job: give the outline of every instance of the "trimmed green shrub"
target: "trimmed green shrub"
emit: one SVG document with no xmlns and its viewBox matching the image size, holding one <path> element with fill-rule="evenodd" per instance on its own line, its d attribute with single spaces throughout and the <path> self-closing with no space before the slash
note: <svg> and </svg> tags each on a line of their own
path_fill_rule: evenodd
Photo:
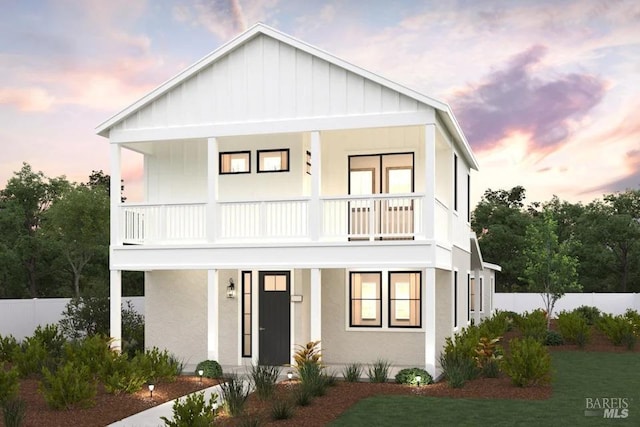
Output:
<svg viewBox="0 0 640 427">
<path fill-rule="evenodd" d="M 346 382 L 358 382 L 362 376 L 363 369 L 361 363 L 352 363 L 347 365 L 343 369 L 342 374 Z"/>
<path fill-rule="evenodd" d="M 503 359 L 502 369 L 509 376 L 514 384 L 521 387 L 525 387 L 540 384 L 548 384 L 551 380 L 551 358 L 547 349 L 541 342 L 531 336 L 521 339 L 516 338 L 510 341 L 509 346 L 509 355 Z"/>
<path fill-rule="evenodd" d="M 601 313 L 597 307 L 583 305 L 573 310 L 573 314 L 574 313 L 578 314 L 584 318 L 588 325 L 595 325 L 600 317 Z"/>
<path fill-rule="evenodd" d="M 491 318 L 485 318 L 478 326 L 479 334 L 490 339 L 496 338 L 502 336 L 513 327 L 513 319 L 509 312 L 501 311 L 497 311 Z"/>
<path fill-rule="evenodd" d="M 165 381 L 168 382 L 173 382 L 181 372 L 183 364 L 174 356 L 166 350 L 161 351 L 156 347 L 141 353 L 137 353 L 134 359 L 137 359 L 136 362 L 146 375 L 148 380 L 154 383 Z"/>
<path fill-rule="evenodd" d="M 115 352 L 111 351 L 109 347 L 110 339 L 101 335 L 95 335 L 79 341 L 66 343 L 64 347 L 65 360 L 88 366 L 93 374 L 100 377 L 102 372 L 116 356 Z"/>
<path fill-rule="evenodd" d="M 19 349 L 19 345 L 16 339 L 11 335 L 4 337 L 0 336 L 0 362 L 12 362 L 15 351 Z"/>
<path fill-rule="evenodd" d="M 384 383 L 388 381 L 388 374 L 391 363 L 383 359 L 378 359 L 368 368 L 367 375 L 370 382 L 375 383 Z"/>
<path fill-rule="evenodd" d="M 271 418 L 274 420 L 283 420 L 290 419 L 294 413 L 294 409 L 289 401 L 282 399 L 276 399 L 273 403 L 271 407 Z"/>
<path fill-rule="evenodd" d="M 278 377 L 280 373 L 280 369 L 276 366 L 254 365 L 251 368 L 250 373 L 255 390 L 256 395 L 261 399 L 268 399 L 274 394 Z"/>
<path fill-rule="evenodd" d="M 208 427 L 212 425 L 217 414 L 214 408 L 217 402 L 218 397 L 216 394 L 212 394 L 208 402 L 205 401 L 204 392 L 188 394 L 184 399 L 177 399 L 173 405 L 173 416 L 171 421 L 164 416 L 160 417 L 168 427 Z"/>
<path fill-rule="evenodd" d="M 526 312 L 517 318 L 515 320 L 516 325 L 524 337 L 530 337 L 542 342 L 546 339 L 547 325 L 546 313 L 541 310 L 535 310 L 530 313 Z"/>
<path fill-rule="evenodd" d="M 395 378 L 395 382 L 401 384 L 413 385 L 417 385 L 416 376 L 420 376 L 420 385 L 431 384 L 433 381 L 431 375 L 426 371 L 420 368 L 415 367 L 413 368 L 406 368 L 401 370 L 396 374 Z"/>
<path fill-rule="evenodd" d="M 560 333 L 566 342 L 577 344 L 582 348 L 588 341 L 590 337 L 590 330 L 586 320 L 582 315 L 574 311 L 570 312 L 563 311 L 558 314 L 556 324 Z"/>
<path fill-rule="evenodd" d="M 559 332 L 552 330 L 548 330 L 547 333 L 545 340 L 545 345 L 550 346 L 555 346 L 562 345 L 564 344 L 564 340 L 562 336 Z"/>
<path fill-rule="evenodd" d="M 53 409 L 70 409 L 76 407 L 86 408 L 94 405 L 94 399 L 97 392 L 97 385 L 88 366 L 81 365 L 77 365 L 72 362 L 66 362 L 53 373 L 46 368 L 43 368 L 43 379 L 40 386 L 40 389 L 48 406 Z"/>
<path fill-rule="evenodd" d="M 636 341 L 636 336 L 634 332 L 634 326 L 632 322 L 630 322 L 628 318 L 622 315 L 614 316 L 605 313 L 601 315 L 600 319 L 598 321 L 597 326 L 608 338 L 616 346 L 624 345 L 629 349 L 633 349 Z"/>
<path fill-rule="evenodd" d="M 21 426 L 24 420 L 25 416 L 26 408 L 26 404 L 24 400 L 20 398 L 14 398 L 7 401 L 2 405 L 3 413 L 3 419 L 5 427 L 17 427 Z"/>
<path fill-rule="evenodd" d="M 223 379 L 223 382 L 220 384 L 223 401 L 228 413 L 233 417 L 239 416 L 243 413 L 245 404 L 250 392 L 250 387 L 245 386 L 244 381 L 235 374 L 231 374 Z"/>
<path fill-rule="evenodd" d="M 203 370 L 203 376 L 207 378 L 214 379 L 223 377 L 223 372 L 221 366 L 217 361 L 211 360 L 206 360 L 199 363 L 198 364 L 195 370 L 195 374 L 198 375 L 198 370 Z"/>
<path fill-rule="evenodd" d="M 19 375 L 17 370 L 15 367 L 9 370 L 4 370 L 4 364 L 0 361 L 0 407 L 4 406 L 5 403 L 17 397 L 19 388 Z"/>
</svg>

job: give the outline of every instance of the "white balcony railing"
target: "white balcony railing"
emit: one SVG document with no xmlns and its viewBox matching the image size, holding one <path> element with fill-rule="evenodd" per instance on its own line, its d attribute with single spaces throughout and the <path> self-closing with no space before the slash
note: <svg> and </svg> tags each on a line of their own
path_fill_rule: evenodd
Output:
<svg viewBox="0 0 640 427">
<path fill-rule="evenodd" d="M 418 194 L 398 195 L 377 194 L 379 195 L 324 197 L 320 199 L 318 215 L 311 216 L 311 201 L 308 197 L 282 200 L 248 201 L 223 201 L 216 204 L 216 222 L 215 239 L 220 242 L 299 241 L 312 241 L 311 235 L 317 235 L 320 241 L 373 240 L 382 239 L 410 239 L 420 235 L 424 236 L 423 217 L 423 195 Z M 206 203 L 176 204 L 136 204 L 122 204 L 120 229 L 123 243 L 135 244 L 192 242 L 213 243 L 208 241 Z M 436 204 L 436 222 L 442 219 L 442 207 Z"/>
</svg>

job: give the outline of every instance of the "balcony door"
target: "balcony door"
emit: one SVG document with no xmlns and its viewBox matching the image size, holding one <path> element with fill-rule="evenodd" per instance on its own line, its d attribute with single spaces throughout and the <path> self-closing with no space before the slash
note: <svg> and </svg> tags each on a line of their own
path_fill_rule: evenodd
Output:
<svg viewBox="0 0 640 427">
<path fill-rule="evenodd" d="M 373 196 L 381 194 L 409 194 L 414 192 L 414 153 L 394 153 L 392 154 L 359 155 L 349 156 L 349 194 L 357 196 Z M 349 208 L 349 235 L 352 240 L 366 240 L 371 238 L 382 239 L 401 239 L 413 234 L 413 201 L 409 198 L 369 198 L 363 197 L 355 200 L 351 200 Z"/>
</svg>

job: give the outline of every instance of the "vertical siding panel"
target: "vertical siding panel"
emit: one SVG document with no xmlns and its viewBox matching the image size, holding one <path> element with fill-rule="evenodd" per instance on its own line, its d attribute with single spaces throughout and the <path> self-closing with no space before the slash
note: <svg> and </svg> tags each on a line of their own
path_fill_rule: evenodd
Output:
<svg viewBox="0 0 640 427">
<path fill-rule="evenodd" d="M 418 107 L 417 105 L 417 101 L 404 95 L 400 95 L 400 107 L 401 111 L 416 111 Z"/>
<path fill-rule="evenodd" d="M 298 84 L 296 77 L 296 49 L 280 42 L 279 47 L 279 69 L 278 80 L 279 114 L 278 118 L 288 118 L 295 117 L 296 105 L 296 88 Z"/>
<path fill-rule="evenodd" d="M 312 57 L 308 54 L 299 50 L 296 50 L 296 103 L 297 117 L 307 117 L 311 116 L 313 111 L 312 104 L 313 99 L 312 92 L 312 85 L 313 81 L 312 74 Z"/>
<path fill-rule="evenodd" d="M 387 112 L 392 112 L 399 111 L 400 103 L 400 97 L 399 93 L 393 90 L 383 87 L 382 90 L 382 111 Z"/>
<path fill-rule="evenodd" d="M 362 114 L 364 111 L 364 78 L 353 73 L 347 73 L 347 112 L 350 114 Z"/>
<path fill-rule="evenodd" d="M 139 127 L 138 116 L 138 112 L 134 112 L 126 119 L 122 122 L 122 129 L 134 129 Z"/>
<path fill-rule="evenodd" d="M 182 113 L 181 109 L 182 97 L 182 92 L 183 86 L 179 85 L 170 92 L 170 96 L 168 106 L 168 110 L 169 126 L 174 126 L 182 124 Z"/>
<path fill-rule="evenodd" d="M 258 37 L 248 42 L 245 46 L 246 87 L 246 93 L 240 98 L 240 102 L 246 105 L 246 117 L 241 117 L 235 116 L 233 120 L 240 120 L 243 118 L 254 120 L 258 119 L 264 115 L 264 87 L 265 83 L 264 74 L 264 37 Z M 232 73 L 236 73 L 236 63 L 232 69 Z"/>
<path fill-rule="evenodd" d="M 213 82 L 212 78 L 213 68 L 210 66 L 201 71 L 199 78 L 199 88 L 200 110 L 200 123 L 205 123 L 207 124 L 212 122 L 212 115 L 214 102 L 213 95 Z"/>
<path fill-rule="evenodd" d="M 182 115 L 180 124 L 187 125 L 201 122 L 200 105 L 199 101 L 202 97 L 199 86 L 199 73 L 184 82 L 183 86 L 181 108 L 180 108 Z"/>
<path fill-rule="evenodd" d="M 138 114 L 138 127 L 143 128 L 148 128 L 152 126 L 152 107 L 151 109 L 149 104 L 147 106 L 141 109 Z"/>
<path fill-rule="evenodd" d="M 278 77 L 280 72 L 279 49 L 279 42 L 272 38 L 263 36 L 263 92 L 264 100 L 263 104 L 264 108 L 264 113 L 263 118 L 267 119 L 271 119 L 279 117 L 279 95 L 278 85 L 279 81 Z M 294 82 L 288 82 L 289 86 Z"/>
<path fill-rule="evenodd" d="M 370 113 L 377 112 L 381 110 L 382 100 L 382 89 L 380 85 L 369 80 L 365 80 L 364 91 L 364 113 Z"/>
<path fill-rule="evenodd" d="M 313 57 L 312 60 L 312 65 L 313 109 L 312 111 L 315 116 L 324 116 L 329 114 L 330 107 L 329 78 L 329 63 L 321 59 Z"/>
<path fill-rule="evenodd" d="M 227 74 L 228 82 L 231 92 L 229 97 L 230 105 L 230 115 L 229 119 L 232 121 L 246 119 L 247 109 L 246 111 L 247 89 L 247 73 L 245 51 L 246 45 L 240 46 L 229 54 L 229 69 Z"/>
<path fill-rule="evenodd" d="M 231 94 L 228 75 L 229 56 L 227 55 L 214 64 L 213 71 L 213 90 L 215 99 L 214 104 L 214 120 L 217 122 L 227 122 L 230 116 L 230 102 Z"/>
<path fill-rule="evenodd" d="M 343 69 L 330 64 L 330 80 L 329 84 L 330 100 L 331 104 L 330 109 L 330 114 L 341 115 L 347 113 L 347 72 Z"/>
<path fill-rule="evenodd" d="M 167 124 L 167 100 L 168 98 L 166 94 L 157 99 L 153 104 L 153 121 L 156 127 L 165 127 Z"/>
</svg>

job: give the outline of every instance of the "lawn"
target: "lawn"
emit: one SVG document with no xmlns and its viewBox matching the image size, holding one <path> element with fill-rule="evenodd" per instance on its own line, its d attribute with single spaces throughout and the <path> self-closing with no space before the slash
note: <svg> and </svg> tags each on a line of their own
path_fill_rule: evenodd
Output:
<svg viewBox="0 0 640 427">
<path fill-rule="evenodd" d="M 331 426 L 416 426 L 421 425 L 466 426 L 489 425 L 495 426 L 534 425 L 568 425 L 593 426 L 610 425 L 615 426 L 640 425 L 640 353 L 610 353 L 565 351 L 552 353 L 554 373 L 553 395 L 550 399 L 542 401 L 479 399 L 457 399 L 411 396 L 378 396 L 362 400 L 339 417 Z M 603 419 L 603 410 L 598 411 L 600 416 L 585 416 L 587 398 L 621 398 L 625 398 L 628 405 L 628 417 L 624 419 Z"/>
</svg>

